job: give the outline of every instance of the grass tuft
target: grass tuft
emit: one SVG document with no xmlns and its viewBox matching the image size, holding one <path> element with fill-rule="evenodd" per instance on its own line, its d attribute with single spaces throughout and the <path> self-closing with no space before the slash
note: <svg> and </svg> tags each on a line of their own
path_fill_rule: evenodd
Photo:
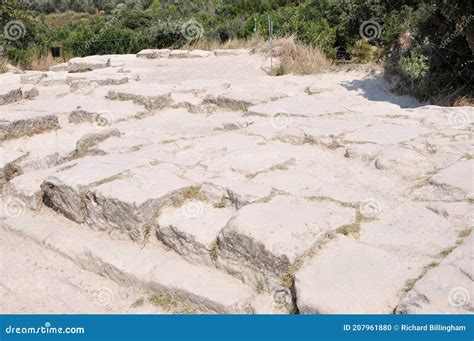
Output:
<svg viewBox="0 0 474 341">
<path fill-rule="evenodd" d="M 140 298 L 135 301 L 135 302 L 131 304 L 131 308 L 136 308 L 140 307 L 144 305 L 144 298 Z"/>
</svg>

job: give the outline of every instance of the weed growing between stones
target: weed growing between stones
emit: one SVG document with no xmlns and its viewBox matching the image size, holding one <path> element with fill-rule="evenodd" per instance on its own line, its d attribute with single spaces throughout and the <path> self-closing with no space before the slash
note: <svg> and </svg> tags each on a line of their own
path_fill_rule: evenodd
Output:
<svg viewBox="0 0 474 341">
<path fill-rule="evenodd" d="M 131 308 L 135 308 L 142 307 L 144 304 L 144 298 L 140 298 L 135 301 L 135 302 L 131 304 Z"/>
<path fill-rule="evenodd" d="M 407 280 L 402 290 L 402 292 L 406 293 L 410 291 L 420 279 L 424 277 L 429 270 L 438 266 L 439 266 L 439 262 L 431 262 L 423 268 L 421 272 L 417 277 Z"/>
<path fill-rule="evenodd" d="M 263 293 L 265 288 L 264 287 L 263 281 L 262 280 L 258 280 L 256 286 L 255 291 L 259 294 Z"/>
<path fill-rule="evenodd" d="M 196 314 L 197 310 L 183 303 L 179 302 L 168 295 L 164 294 L 150 294 L 148 297 L 148 301 L 153 305 L 160 308 L 164 309 L 166 312 L 176 314 Z"/>
<path fill-rule="evenodd" d="M 210 254 L 212 261 L 216 261 L 217 259 L 217 255 L 218 243 L 217 239 L 213 242 L 212 242 L 209 248 L 210 252 Z"/>
</svg>

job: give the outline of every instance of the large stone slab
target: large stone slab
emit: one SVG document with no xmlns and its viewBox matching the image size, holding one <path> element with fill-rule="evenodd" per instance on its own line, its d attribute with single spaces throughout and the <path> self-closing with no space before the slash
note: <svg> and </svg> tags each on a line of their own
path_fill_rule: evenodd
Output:
<svg viewBox="0 0 474 341">
<path fill-rule="evenodd" d="M 289 149 L 283 149 L 277 150 L 273 148 L 275 146 L 267 145 L 262 146 L 258 145 L 250 149 L 237 150 L 229 153 L 205 160 L 201 163 L 204 165 L 210 170 L 229 170 L 239 172 L 250 177 L 270 169 L 284 168 L 293 163 L 294 161 L 294 154 L 291 153 Z"/>
<path fill-rule="evenodd" d="M 85 74 L 88 76 L 76 76 L 67 78 L 67 84 L 69 84 L 71 92 L 76 93 L 82 93 L 87 94 L 93 91 L 96 87 L 115 85 L 120 85 L 128 83 L 130 79 L 130 77 L 119 74 L 104 75 L 100 74 L 95 74 L 91 72 L 90 74 Z"/>
<path fill-rule="evenodd" d="M 238 55 L 247 54 L 248 52 L 248 50 L 244 49 L 213 49 L 212 51 L 215 55 L 219 57 L 228 56 L 234 56 Z"/>
<path fill-rule="evenodd" d="M 4 89 L 0 89 L 0 105 L 3 105 L 11 103 L 20 101 L 23 97 L 22 95 L 22 91 L 21 87 L 17 87 L 13 88 L 9 87 Z"/>
<path fill-rule="evenodd" d="M 168 86 L 163 86 L 157 85 L 144 87 L 136 84 L 124 84 L 126 85 L 119 86 L 108 92 L 107 99 L 126 101 L 131 100 L 137 104 L 144 105 L 147 110 L 154 110 L 161 109 L 171 105 L 172 101 L 170 89 Z"/>
<path fill-rule="evenodd" d="M 245 313 L 253 311 L 252 305 L 255 295 L 252 289 L 234 278 L 212 268 L 189 264 L 180 257 L 155 247 L 140 248 L 126 241 L 107 239 L 91 231 L 84 229 L 69 221 L 59 219 L 56 215 L 34 216 L 26 213 L 16 218 L 7 217 L 0 227 L 19 234 L 36 242 L 43 246 L 56 252 L 61 256 L 66 257 L 76 263 L 82 268 L 102 275 L 126 287 L 140 287 L 163 298 L 167 302 L 179 304 L 185 313 Z M 4 211 L 2 206 L 0 212 Z"/>
<path fill-rule="evenodd" d="M 149 59 L 168 58 L 170 53 L 170 49 L 145 49 L 136 54 L 137 58 Z"/>
<path fill-rule="evenodd" d="M 438 214 L 432 209 L 428 209 L 425 203 L 415 202 L 403 202 L 393 203 L 389 206 L 383 205 L 380 202 L 374 201 L 373 205 L 376 209 L 373 213 L 373 220 L 360 223 L 360 242 L 404 255 L 409 256 L 414 260 L 419 260 L 423 262 L 427 262 L 436 257 L 445 250 L 456 244 L 459 232 L 465 228 L 464 226 L 458 226 L 451 223 L 442 213 Z M 361 207 L 362 212 L 369 213 L 368 207 Z"/>
<path fill-rule="evenodd" d="M 0 112 L 0 141 L 17 138 L 28 135 L 29 136 L 60 128 L 59 127 L 58 116 L 47 114 L 43 112 L 27 111 L 11 111 L 9 110 Z"/>
<path fill-rule="evenodd" d="M 396 309 L 396 313 L 405 314 L 470 314 L 474 313 L 474 304 L 473 300 L 474 294 L 474 253 L 473 255 L 474 239 L 472 233 L 469 237 L 440 263 L 439 266 L 433 268 L 428 271 L 401 300 Z"/>
<path fill-rule="evenodd" d="M 388 144 L 394 144 L 407 141 L 414 139 L 423 134 L 428 133 L 427 129 L 423 128 L 404 126 L 393 124 L 375 124 L 361 129 L 349 134 L 345 135 L 345 140 L 354 142 L 365 143 Z"/>
<path fill-rule="evenodd" d="M 177 167 L 163 165 L 142 167 L 131 171 L 128 175 L 90 188 L 84 192 L 85 220 L 90 226 L 102 230 L 119 232 L 137 242 L 144 242 L 153 232 L 162 207 L 167 203 L 177 201 L 182 197 L 192 192 L 193 183 L 177 176 Z"/>
<path fill-rule="evenodd" d="M 430 183 L 436 186 L 442 187 L 444 189 L 449 192 L 451 190 L 461 190 L 465 194 L 466 198 L 474 198 L 474 160 L 473 159 L 469 160 L 462 160 L 447 168 L 442 170 L 430 178 Z"/>
<path fill-rule="evenodd" d="M 41 188 L 41 184 L 50 176 L 55 173 L 58 169 L 53 168 L 49 168 L 20 175 L 6 183 L 4 190 L 4 197 L 8 203 L 10 201 L 17 204 L 24 209 L 36 211 L 41 210 L 43 203 L 43 191 Z"/>
<path fill-rule="evenodd" d="M 273 101 L 288 96 L 279 89 L 271 86 L 271 85 L 256 84 L 252 82 L 250 83 L 230 84 L 227 89 L 208 89 L 205 103 L 215 104 L 220 107 L 238 111 L 246 111 L 251 107 L 261 103 Z"/>
<path fill-rule="evenodd" d="M 171 50 L 169 54 L 168 58 L 173 59 L 178 59 L 189 58 L 190 54 L 190 51 L 188 50 L 182 50 L 176 49 L 178 50 Z"/>
<path fill-rule="evenodd" d="M 157 223 L 156 232 L 157 238 L 169 247 L 190 261 L 212 265 L 216 255 L 217 239 L 218 234 L 235 213 L 229 202 L 222 198 L 220 202 L 215 200 L 208 202 L 194 199 L 186 202 L 180 207 L 165 207 L 161 212 Z"/>
<path fill-rule="evenodd" d="M 4 183 L 12 178 L 16 171 L 14 163 L 17 160 L 21 157 L 25 155 L 25 154 L 19 151 L 9 149 L 0 147 L 0 188 L 2 188 Z"/>
<path fill-rule="evenodd" d="M 376 158 L 374 164 L 376 168 L 382 171 L 387 171 L 399 174 L 403 174 L 403 178 L 414 180 L 418 179 L 429 173 L 434 171 L 435 167 L 428 157 L 414 150 L 395 146 L 388 146 L 381 150 L 381 151 Z"/>
<path fill-rule="evenodd" d="M 206 180 L 209 182 L 225 189 L 228 197 L 234 207 L 238 209 L 246 205 L 269 198 L 273 190 L 272 186 L 263 184 L 259 181 L 255 179 L 250 179 L 238 174 L 220 174 L 220 176 L 214 176 Z"/>
<path fill-rule="evenodd" d="M 191 50 L 189 56 L 189 58 L 204 58 L 212 56 L 214 54 L 210 51 L 200 50 Z"/>
<path fill-rule="evenodd" d="M 295 275 L 295 288 L 297 295 L 298 306 L 301 313 L 322 314 L 392 314 L 399 301 L 399 294 L 403 289 L 407 280 L 415 277 L 422 271 L 423 265 L 406 257 L 401 257 L 383 249 L 361 243 L 351 237 L 339 236 L 320 251 Z"/>
<path fill-rule="evenodd" d="M 42 183 L 41 187 L 45 194 L 49 205 L 63 214 L 70 219 L 81 223 L 85 221 L 86 214 L 85 209 L 84 196 L 85 192 L 88 188 L 112 181 L 122 176 L 128 170 L 147 164 L 150 160 L 145 159 L 128 155 L 108 155 L 97 157 L 87 157 L 79 160 L 64 164 L 61 170 L 49 177 Z"/>
<path fill-rule="evenodd" d="M 288 112 L 276 112 L 270 117 L 265 117 L 255 122 L 244 129 L 246 133 L 262 136 L 268 139 L 277 139 L 280 141 L 297 145 L 307 144 L 318 145 L 334 149 L 342 147 L 341 143 L 343 134 L 354 131 L 364 126 L 362 122 L 351 120 L 315 117 L 307 117 L 295 116 Z M 254 116 L 249 116 L 249 118 L 254 118 Z"/>
<path fill-rule="evenodd" d="M 137 118 L 146 115 L 147 111 L 141 106 L 129 101 L 118 102 L 105 99 L 100 99 L 83 103 L 69 114 L 68 120 L 72 123 L 82 123 L 86 122 L 90 123 L 94 123 L 100 126 L 108 126 L 115 123 L 136 117 Z"/>
<path fill-rule="evenodd" d="M 110 58 L 98 56 L 90 56 L 88 57 L 78 58 L 74 58 L 69 61 L 66 68 L 69 73 L 90 71 L 98 69 L 102 69 L 106 68 L 110 66 Z"/>
<path fill-rule="evenodd" d="M 281 113 L 292 116 L 301 116 L 310 117 L 330 113 L 337 113 L 345 110 L 343 106 L 334 99 L 327 99 L 304 95 L 299 95 L 280 99 L 267 103 L 256 105 L 248 108 L 248 113 L 246 114 L 252 115 L 273 116 Z"/>
<path fill-rule="evenodd" d="M 355 210 L 329 201 L 313 202 L 288 196 L 277 196 L 268 202 L 251 204 L 240 209 L 237 214 L 220 233 L 217 244 L 218 263 L 229 272 L 250 282 L 264 281 L 271 288 L 281 281 L 281 277 L 289 273 L 291 267 L 298 259 L 306 254 L 312 247 L 325 238 L 326 234 L 334 231 L 341 226 L 354 223 L 355 219 Z"/>
</svg>

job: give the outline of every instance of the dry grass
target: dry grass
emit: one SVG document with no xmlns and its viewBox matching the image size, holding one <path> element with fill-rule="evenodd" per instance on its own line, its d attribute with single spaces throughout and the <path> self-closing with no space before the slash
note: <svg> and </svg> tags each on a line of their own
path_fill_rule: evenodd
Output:
<svg viewBox="0 0 474 341">
<path fill-rule="evenodd" d="M 42 71 L 47 71 L 50 67 L 55 65 L 58 64 L 63 63 L 63 60 L 55 59 L 50 55 L 46 56 L 39 57 L 31 62 L 28 66 L 27 69 L 31 70 Z"/>
<path fill-rule="evenodd" d="M 304 75 L 316 74 L 327 69 L 331 64 L 324 54 L 320 49 L 302 44 L 296 41 L 295 37 L 291 36 L 273 40 L 272 46 L 273 50 L 273 56 L 276 60 L 278 65 L 270 74 L 277 75 L 289 74 Z M 247 39 L 231 39 L 224 43 L 213 40 L 201 39 L 201 40 L 185 46 L 184 48 L 191 49 L 211 50 L 216 49 L 247 49 L 252 53 L 257 53 L 269 57 L 270 55 L 270 46 L 269 42 L 264 40 L 264 38 L 258 35 L 254 35 Z"/>
<path fill-rule="evenodd" d="M 6 59 L 2 58 L 0 61 L 0 74 L 8 72 L 7 61 Z"/>
<path fill-rule="evenodd" d="M 277 39 L 273 41 L 273 56 L 279 61 L 279 65 L 274 71 L 275 75 L 291 74 L 300 75 L 305 75 L 316 74 L 328 69 L 331 64 L 324 54 L 320 49 L 297 42 L 293 36 Z M 253 53 L 262 53 L 266 55 L 270 55 L 270 47 L 268 43 L 264 43 L 253 48 Z"/>
<path fill-rule="evenodd" d="M 247 39 L 237 39 L 233 38 L 223 43 L 215 40 L 203 39 L 195 42 L 189 43 L 182 48 L 189 49 L 209 50 L 218 49 L 252 49 L 256 46 L 263 44 L 265 39 L 258 35 L 254 35 Z"/>
<path fill-rule="evenodd" d="M 434 99 L 432 99 L 432 104 L 443 106 L 456 107 L 470 106 L 474 106 L 474 97 L 471 95 L 464 95 L 467 93 L 472 93 L 466 85 L 465 87 L 456 89 L 456 90 L 450 93 L 444 93 L 440 95 Z"/>
<path fill-rule="evenodd" d="M 331 64 L 322 51 L 316 48 L 299 44 L 292 42 L 282 44 L 283 48 L 282 52 L 279 58 L 280 60 L 279 72 L 282 74 L 290 73 L 298 75 L 303 75 L 316 74 L 321 72 L 328 68 Z"/>
<path fill-rule="evenodd" d="M 472 106 L 474 106 L 474 97 L 471 97 L 466 96 L 456 99 L 453 105 L 455 107 Z"/>
</svg>

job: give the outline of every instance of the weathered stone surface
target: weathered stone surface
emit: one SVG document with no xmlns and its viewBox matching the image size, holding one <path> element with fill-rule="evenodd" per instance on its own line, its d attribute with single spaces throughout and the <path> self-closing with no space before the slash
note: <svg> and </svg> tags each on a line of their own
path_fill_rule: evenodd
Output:
<svg viewBox="0 0 474 341">
<path fill-rule="evenodd" d="M 427 262 L 432 258 L 437 256 L 445 250 L 455 245 L 458 238 L 459 233 L 464 227 L 455 225 L 449 222 L 442 214 L 438 214 L 427 208 L 425 204 L 414 202 L 401 202 L 395 207 L 384 207 L 380 202 L 378 207 L 379 209 L 372 221 L 364 222 L 360 224 L 360 234 L 359 241 L 365 244 L 396 252 L 410 257 L 414 260 L 421 260 Z"/>
<path fill-rule="evenodd" d="M 202 162 L 210 171 L 225 170 L 229 170 L 238 172 L 250 178 L 262 172 L 272 169 L 284 168 L 294 163 L 294 155 L 288 150 L 282 149 L 275 152 L 274 146 L 270 146 L 256 146 L 252 149 L 241 149 L 222 155 L 216 155 Z"/>
<path fill-rule="evenodd" d="M 31 71 L 33 72 L 28 72 L 28 73 L 21 76 L 21 84 L 27 84 L 36 85 L 43 79 L 47 77 L 47 75 L 45 72 L 37 71 Z"/>
<path fill-rule="evenodd" d="M 204 58 L 209 57 L 213 54 L 209 51 L 199 50 L 191 50 L 189 56 L 191 58 Z"/>
<path fill-rule="evenodd" d="M 97 56 L 89 56 L 91 57 L 75 58 L 72 59 L 68 62 L 67 71 L 72 72 L 81 72 L 94 70 L 98 69 L 102 69 L 110 66 L 111 63 L 109 58 Z"/>
<path fill-rule="evenodd" d="M 168 58 L 171 51 L 172 50 L 166 49 L 147 49 L 141 51 L 135 55 L 139 58 L 152 59 L 164 58 Z"/>
<path fill-rule="evenodd" d="M 131 100 L 137 104 L 144 105 L 146 109 L 151 110 L 161 109 L 171 105 L 172 101 L 171 95 L 169 87 L 163 86 L 156 86 L 144 88 L 138 85 L 124 85 L 109 91 L 107 98 L 114 100 L 126 101 Z"/>
<path fill-rule="evenodd" d="M 15 167 L 14 162 L 24 155 L 24 153 L 17 151 L 4 148 L 0 147 L 0 188 L 2 188 L 5 181 L 7 181 L 11 179 L 16 171 Z"/>
<path fill-rule="evenodd" d="M 200 311 L 274 313 L 291 311 L 333 313 L 450 312 L 470 313 L 473 304 L 452 309 L 444 298 L 454 288 L 466 288 L 470 297 L 468 257 L 448 258 L 458 252 L 473 255 L 461 244 L 472 226 L 473 157 L 471 108 L 446 108 L 420 105 L 413 100 L 388 93 L 380 77 L 361 70 L 322 73 L 317 75 L 270 77 L 261 68 L 263 56 L 238 50 L 212 52 L 151 50 L 134 55 L 93 56 L 54 67 L 55 71 L 0 74 L 1 94 L 21 88 L 23 99 L 1 105 L 0 120 L 2 200 L 8 207 L 0 210 L 21 231 L 49 247 L 54 238 L 54 248 L 85 268 L 152 291 L 187 300 Z"/>
<path fill-rule="evenodd" d="M 22 90 L 23 94 L 22 93 L 23 99 L 29 100 L 35 98 L 39 96 L 39 91 L 36 87 L 30 86 L 22 86 Z"/>
<path fill-rule="evenodd" d="M 85 135 L 78 140 L 76 144 L 76 148 L 73 153 L 72 158 L 77 158 L 82 157 L 89 154 L 101 154 L 101 150 L 94 149 L 98 144 L 106 140 L 111 137 L 120 137 L 120 131 L 116 129 L 109 129 L 94 133 L 90 133 Z"/>
<path fill-rule="evenodd" d="M 406 257 L 401 257 L 379 248 L 367 245 L 357 241 L 351 237 L 340 236 L 335 240 L 330 241 L 328 245 L 318 252 L 295 276 L 295 284 L 298 306 L 301 313 L 335 314 L 349 313 L 354 314 L 388 314 L 393 312 L 399 302 L 399 293 L 405 285 L 406 281 L 417 276 L 424 266 Z"/>
<path fill-rule="evenodd" d="M 83 103 L 69 114 L 68 119 L 70 123 L 82 123 L 86 122 L 91 123 L 95 123 L 96 125 L 106 127 L 118 122 L 129 119 L 146 115 L 147 111 L 143 106 L 135 104 L 131 101 L 124 101 L 120 102 L 102 99 L 91 102 L 87 102 Z"/>
<path fill-rule="evenodd" d="M 289 272 L 291 267 L 298 259 L 306 254 L 312 247 L 325 238 L 327 233 L 335 231 L 338 227 L 355 222 L 355 210 L 332 202 L 312 202 L 287 196 L 277 196 L 268 202 L 256 203 L 241 208 L 237 214 L 220 233 L 217 245 L 218 263 L 228 271 L 251 282 L 256 282 L 262 278 L 275 282 L 279 282 L 280 278 Z"/>
<path fill-rule="evenodd" d="M 338 102 L 333 99 L 322 99 L 305 95 L 301 95 L 299 96 L 291 97 L 279 99 L 268 103 L 261 104 L 248 108 L 248 114 L 255 115 L 269 116 L 271 117 L 278 114 L 284 114 L 290 116 L 295 116 L 310 117 L 328 113 L 334 113 L 343 111 L 344 109 Z"/>
<path fill-rule="evenodd" d="M 203 263 L 211 265 L 217 252 L 217 237 L 220 231 L 227 223 L 236 211 L 226 201 L 216 202 L 205 202 L 197 200 L 191 200 L 184 203 L 179 207 L 166 207 L 160 212 L 160 216 L 157 223 L 156 234 L 159 240 L 172 249 L 192 262 Z"/>
<path fill-rule="evenodd" d="M 17 138 L 22 136 L 39 134 L 41 133 L 59 128 L 58 116 L 54 115 L 50 115 L 40 112 L 40 113 L 19 111 L 15 112 L 9 111 L 0 113 L 0 141 Z"/>
<path fill-rule="evenodd" d="M 439 265 L 429 270 L 400 301 L 396 309 L 396 313 L 407 314 L 472 314 L 474 311 L 474 304 L 472 300 L 474 296 L 474 273 L 473 264 L 474 262 L 473 247 L 474 238 L 471 232 L 471 236 L 466 239 L 463 244 L 450 253 Z"/>
<path fill-rule="evenodd" d="M 17 87 L 19 88 L 14 88 L 0 89 L 0 105 L 8 104 L 11 103 L 19 101 L 22 99 L 22 92 L 21 87 Z"/>
<path fill-rule="evenodd" d="M 427 130 L 423 128 L 419 128 L 409 127 L 392 124 L 380 124 L 367 127 L 346 135 L 344 140 L 359 142 L 366 142 L 380 144 L 395 144 L 401 142 L 408 141 L 417 137 L 427 132 Z"/>
<path fill-rule="evenodd" d="M 430 183 L 434 185 L 439 186 L 448 191 L 452 188 L 454 189 L 458 189 L 465 193 L 466 198 L 474 198 L 474 160 L 462 160 L 447 168 L 442 170 L 430 178 Z"/>
<path fill-rule="evenodd" d="M 190 56 L 190 51 L 188 50 L 171 50 L 169 54 L 169 58 L 176 59 L 189 58 Z"/>
<path fill-rule="evenodd" d="M 129 82 L 129 77 L 120 75 L 111 75 L 109 76 L 105 76 L 81 77 L 67 77 L 67 83 L 69 84 L 71 92 L 76 93 L 90 93 L 94 89 L 101 86 L 114 85 L 120 85 L 125 84 Z"/>
<path fill-rule="evenodd" d="M 227 190 L 227 195 L 233 206 L 238 209 L 246 205 L 268 198 L 272 192 L 272 186 L 266 185 L 254 179 L 249 179 L 243 176 L 239 176 L 238 174 L 234 174 L 231 176 L 215 177 L 206 180 Z"/>
<path fill-rule="evenodd" d="M 434 166 L 429 159 L 416 151 L 405 148 L 391 146 L 384 149 L 378 154 L 374 164 L 377 169 L 382 170 L 388 170 L 402 174 L 406 178 L 410 178 L 415 180 L 430 172 L 435 170 Z"/>
<path fill-rule="evenodd" d="M 62 169 L 44 181 L 41 186 L 47 197 L 47 203 L 70 219 L 79 222 L 84 222 L 86 213 L 84 210 L 84 193 L 88 188 L 109 182 L 121 176 L 123 172 L 145 164 L 149 161 L 148 160 L 127 155 L 108 155 L 97 157 L 88 157 L 84 158 L 79 161 L 73 161 L 63 165 Z"/>
<path fill-rule="evenodd" d="M 183 196 L 192 191 L 193 183 L 176 176 L 176 168 L 161 166 L 148 166 L 133 170 L 127 175 L 91 187 L 84 193 L 85 217 L 86 222 L 93 227 L 110 231 L 113 230 L 121 232 L 125 235 L 129 235 L 132 240 L 142 242 L 152 234 L 162 207 L 167 203 L 177 201 Z"/>
<path fill-rule="evenodd" d="M 251 82 L 247 83 L 237 84 L 239 85 L 228 84 L 221 87 L 211 87 L 206 92 L 205 103 L 213 104 L 223 108 L 239 111 L 246 111 L 251 107 L 261 103 L 274 101 L 287 96 L 286 94 L 270 84 L 261 85 Z"/>
<path fill-rule="evenodd" d="M 42 182 L 49 176 L 55 173 L 57 169 L 52 168 L 33 172 L 20 175 L 11 180 L 5 185 L 4 192 L 4 197 L 8 200 L 18 201 L 17 202 L 26 209 L 37 211 L 41 210 L 43 203 L 43 192 L 41 188 Z"/>
<path fill-rule="evenodd" d="M 49 70 L 53 72 L 61 72 L 68 71 L 68 63 L 60 63 L 62 64 L 57 64 L 50 67 Z"/>
<path fill-rule="evenodd" d="M 153 293 L 160 294 L 167 300 L 180 303 L 185 313 L 199 312 L 212 313 L 245 313 L 253 298 L 254 294 L 252 289 L 233 278 L 215 269 L 189 264 L 178 256 L 156 248 L 148 248 L 142 249 L 125 241 L 106 239 L 92 232 L 83 229 L 71 222 L 63 220 L 56 220 L 55 216 L 47 215 L 42 217 L 25 214 L 17 218 L 7 218 L 0 228 L 15 232 L 40 244 L 75 262 L 83 268 L 111 279 L 127 286 L 140 286 Z"/>
<path fill-rule="evenodd" d="M 215 49 L 211 51 L 218 57 L 227 56 L 233 56 L 241 54 L 245 54 L 249 52 L 248 51 L 243 49 Z"/>
</svg>

